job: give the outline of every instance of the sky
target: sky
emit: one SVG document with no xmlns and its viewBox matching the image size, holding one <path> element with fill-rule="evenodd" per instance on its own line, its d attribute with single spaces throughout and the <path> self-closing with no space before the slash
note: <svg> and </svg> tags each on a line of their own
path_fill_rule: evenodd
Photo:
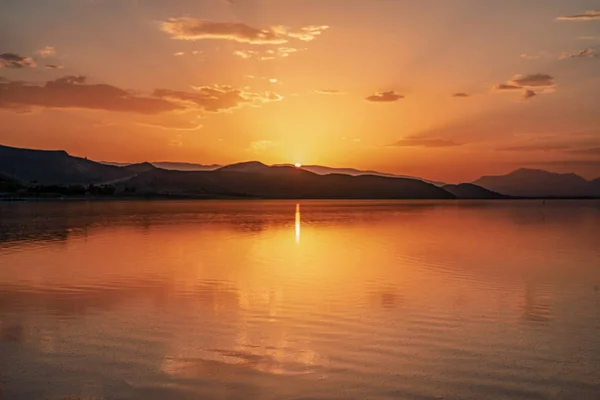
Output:
<svg viewBox="0 0 600 400">
<path fill-rule="evenodd" d="M 115 162 L 172 161 L 219 165 L 256 159 L 268 164 L 301 163 L 377 170 L 449 182 L 472 181 L 483 175 L 503 174 L 522 167 L 577 173 L 587 178 L 600 177 L 600 0 L 71 0 L 1 0 L 0 5 L 0 144 L 19 147 L 66 150 L 73 155 Z"/>
</svg>

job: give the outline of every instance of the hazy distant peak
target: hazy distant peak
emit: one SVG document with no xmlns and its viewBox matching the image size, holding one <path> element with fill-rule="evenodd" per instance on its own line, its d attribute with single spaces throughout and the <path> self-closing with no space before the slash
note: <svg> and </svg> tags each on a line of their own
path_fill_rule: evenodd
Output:
<svg viewBox="0 0 600 400">
<path fill-rule="evenodd" d="M 248 162 L 243 162 L 227 165 L 218 169 L 220 171 L 225 171 L 246 172 L 255 172 L 264 170 L 268 170 L 270 167 L 263 163 L 258 161 L 246 161 Z"/>
</svg>

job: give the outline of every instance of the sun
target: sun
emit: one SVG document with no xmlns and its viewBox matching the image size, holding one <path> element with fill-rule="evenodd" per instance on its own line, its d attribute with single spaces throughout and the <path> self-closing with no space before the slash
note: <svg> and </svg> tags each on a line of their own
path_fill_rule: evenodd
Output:
<svg viewBox="0 0 600 400">
<path fill-rule="evenodd" d="M 296 163 L 293 165 L 297 168 L 298 168 L 302 167 L 302 164 L 298 163 Z"/>
</svg>

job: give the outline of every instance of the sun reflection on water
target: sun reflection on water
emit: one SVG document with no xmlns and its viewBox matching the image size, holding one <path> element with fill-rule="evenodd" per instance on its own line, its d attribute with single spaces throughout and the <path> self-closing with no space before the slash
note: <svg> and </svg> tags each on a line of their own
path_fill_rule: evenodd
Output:
<svg viewBox="0 0 600 400">
<path fill-rule="evenodd" d="M 296 204 L 295 219 L 295 233 L 296 243 L 299 243 L 300 241 L 301 227 L 300 204 L 298 204 L 300 203 Z"/>
</svg>

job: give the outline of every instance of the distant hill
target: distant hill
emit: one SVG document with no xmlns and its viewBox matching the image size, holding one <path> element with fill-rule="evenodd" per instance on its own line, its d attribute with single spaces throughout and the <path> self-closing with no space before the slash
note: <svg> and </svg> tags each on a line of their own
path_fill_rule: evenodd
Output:
<svg viewBox="0 0 600 400">
<path fill-rule="evenodd" d="M 22 149 L 0 145 L 0 172 L 6 175 L 18 180 L 24 184 L 36 183 L 46 185 L 60 184 L 61 185 L 101 183 L 124 178 L 131 175 L 131 171 L 119 167 L 101 164 L 87 159 L 70 156 L 67 152 L 59 150 L 55 151 Z"/>
<path fill-rule="evenodd" d="M 64 151 L 49 151 L 22 149 L 0 146 L 0 173 L 7 185 L 20 182 L 38 193 L 49 185 L 57 186 L 88 185 L 87 193 L 108 195 L 119 194 L 186 196 L 213 198 L 230 197 L 284 199 L 310 198 L 327 199 L 450 199 L 455 197 L 445 190 L 419 180 L 402 178 L 393 178 L 370 175 L 355 176 L 339 174 L 320 175 L 294 167 L 271 167 L 256 161 L 234 164 L 211 171 L 177 171 L 158 168 L 150 163 L 133 164 L 124 166 L 109 165 L 69 155 Z M 53 193 L 70 194 L 59 187 L 52 187 Z"/>
<path fill-rule="evenodd" d="M 370 170 L 360 170 L 352 168 L 338 168 L 316 165 L 303 165 L 299 168 L 321 175 L 332 174 L 342 174 L 354 176 L 367 175 L 372 175 L 385 177 L 400 178 L 415 179 L 434 184 L 437 186 L 442 186 L 445 184 L 441 182 L 431 181 L 416 177 L 386 173 Z M 294 166 L 291 164 L 277 164 L 273 166 Z"/>
<path fill-rule="evenodd" d="M 450 185 L 446 185 L 442 186 L 443 189 L 455 195 L 457 199 L 504 199 L 508 198 L 508 196 L 497 193 L 476 185 L 466 183 L 464 184 Z"/>
<path fill-rule="evenodd" d="M 7 175 L 0 172 L 0 193 L 12 192 L 16 191 L 22 187 L 22 184 L 17 180 Z"/>
<path fill-rule="evenodd" d="M 143 162 L 145 163 L 131 164 L 127 165 L 121 168 L 136 174 L 142 173 L 153 170 L 157 168 L 152 164 L 147 162 Z"/>
<path fill-rule="evenodd" d="M 596 197 L 600 196 L 600 189 L 596 183 L 589 181 L 575 174 L 564 174 L 554 173 L 542 170 L 530 169 L 523 168 L 503 176 L 485 176 L 472 183 L 495 192 L 511 196 L 520 197 Z"/>
<path fill-rule="evenodd" d="M 215 171 L 170 171 L 159 169 L 141 174 L 117 185 L 120 189 L 134 191 L 141 194 L 146 193 L 208 197 L 242 197 L 276 199 L 296 199 L 300 198 L 313 199 L 448 199 L 455 198 L 452 194 L 438 187 L 418 180 L 372 176 L 353 176 L 338 174 L 320 175 L 292 167 L 269 167 L 260 163 L 251 162 L 225 167 Z"/>
<path fill-rule="evenodd" d="M 166 162 L 162 161 L 160 162 L 152 162 L 153 165 L 159 168 L 171 170 L 188 171 L 208 171 L 217 169 L 223 166 L 218 164 L 207 165 L 191 163 L 177 162 Z"/>
<path fill-rule="evenodd" d="M 248 162 L 243 162 L 229 165 L 218 168 L 217 171 L 227 172 L 226 171 L 232 172 L 253 173 L 267 173 L 273 170 L 267 165 L 257 161 L 250 161 Z M 288 166 L 283 168 L 289 168 Z"/>
</svg>

